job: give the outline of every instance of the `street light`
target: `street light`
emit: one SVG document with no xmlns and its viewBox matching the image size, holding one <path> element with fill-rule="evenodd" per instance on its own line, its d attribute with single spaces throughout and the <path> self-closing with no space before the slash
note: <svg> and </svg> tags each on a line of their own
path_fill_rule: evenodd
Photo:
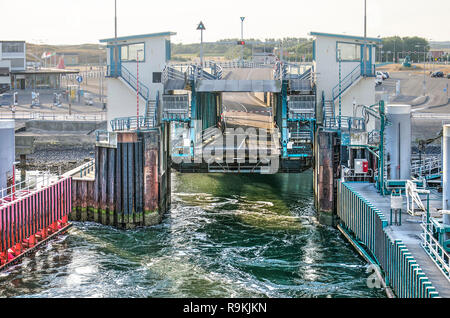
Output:
<svg viewBox="0 0 450 318">
<path fill-rule="evenodd" d="M 200 56 L 200 60 L 201 68 L 203 68 L 203 31 L 206 30 L 206 29 L 202 21 L 201 20 L 197 28 L 197 30 L 201 30 L 201 39 Z"/>
<path fill-rule="evenodd" d="M 363 57 L 363 74 L 364 76 L 368 75 L 366 73 L 367 61 L 366 63 L 367 55 L 367 51 L 366 53 L 367 47 L 367 6 L 367 2 L 368 1 L 364 0 L 364 38 Z"/>
<path fill-rule="evenodd" d="M 243 23 L 245 19 L 245 17 L 240 17 L 241 21 L 241 39 L 242 43 L 244 41 L 243 32 Z M 241 61 L 245 60 L 244 59 L 244 47 L 242 44 L 241 51 Z"/>
<path fill-rule="evenodd" d="M 117 0 L 115 0 L 115 37 L 114 56 L 114 66 L 115 70 L 114 75 L 116 78 L 118 75 L 118 50 L 117 31 Z"/>
</svg>

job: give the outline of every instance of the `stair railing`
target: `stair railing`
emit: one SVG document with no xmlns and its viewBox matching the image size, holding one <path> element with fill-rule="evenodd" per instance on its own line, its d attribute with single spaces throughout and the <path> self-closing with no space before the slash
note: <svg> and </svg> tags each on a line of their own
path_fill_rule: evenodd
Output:
<svg viewBox="0 0 450 318">
<path fill-rule="evenodd" d="M 361 66 L 359 63 L 350 73 L 341 80 L 341 92 L 339 92 L 339 83 L 332 89 L 332 93 L 333 101 L 337 99 L 339 96 L 341 94 L 353 84 L 361 75 Z"/>
</svg>

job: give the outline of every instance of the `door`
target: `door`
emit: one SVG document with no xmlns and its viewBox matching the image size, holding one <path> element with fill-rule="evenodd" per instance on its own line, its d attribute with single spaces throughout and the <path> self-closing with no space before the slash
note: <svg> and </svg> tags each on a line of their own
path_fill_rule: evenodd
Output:
<svg viewBox="0 0 450 318">
<path fill-rule="evenodd" d="M 372 45 L 366 45 L 366 53 L 364 56 L 364 45 L 361 45 L 361 62 L 362 60 L 361 67 L 361 72 L 363 75 L 370 76 L 374 76 L 374 70 L 372 64 Z"/>
<path fill-rule="evenodd" d="M 119 46 L 117 46 L 117 50 L 116 51 L 114 46 L 111 46 L 110 49 L 110 63 L 109 74 L 114 77 L 116 76 L 120 76 L 121 74 L 121 47 Z M 115 59 L 115 50 L 118 57 L 117 58 L 117 68 L 116 70 Z M 116 73 L 117 71 L 117 75 Z"/>
</svg>

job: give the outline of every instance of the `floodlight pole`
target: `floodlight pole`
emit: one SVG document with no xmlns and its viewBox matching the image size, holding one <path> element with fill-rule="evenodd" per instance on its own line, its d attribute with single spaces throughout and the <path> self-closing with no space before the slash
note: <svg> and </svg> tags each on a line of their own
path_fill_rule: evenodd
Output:
<svg viewBox="0 0 450 318">
<path fill-rule="evenodd" d="M 201 20 L 197 28 L 197 30 L 201 30 L 201 37 L 200 54 L 200 60 L 201 68 L 203 69 L 204 64 L 203 41 L 203 31 L 206 30 L 206 29 L 202 21 Z"/>
<path fill-rule="evenodd" d="M 363 58 L 363 76 L 366 76 L 366 66 L 367 68 L 366 61 L 366 57 L 367 51 L 366 53 L 367 47 L 367 9 L 366 5 L 367 0 L 364 0 L 364 39 Z"/>
<path fill-rule="evenodd" d="M 245 19 L 245 17 L 240 17 L 241 21 L 241 39 L 242 43 L 244 41 L 243 30 L 243 23 Z M 241 61 L 245 60 L 244 59 L 244 45 L 242 45 L 241 48 Z"/>
<path fill-rule="evenodd" d="M 117 78 L 118 74 L 118 51 L 117 32 L 117 0 L 115 0 L 115 37 L 114 56 L 114 63 L 115 67 L 114 74 Z"/>
</svg>

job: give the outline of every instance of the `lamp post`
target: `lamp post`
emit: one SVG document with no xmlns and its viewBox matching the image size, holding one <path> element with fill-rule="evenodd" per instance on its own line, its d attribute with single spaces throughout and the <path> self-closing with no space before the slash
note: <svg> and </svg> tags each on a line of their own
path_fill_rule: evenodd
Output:
<svg viewBox="0 0 450 318">
<path fill-rule="evenodd" d="M 396 59 L 396 39 L 394 39 L 394 49 L 393 62 L 395 65 Z"/>
<path fill-rule="evenodd" d="M 114 76 L 118 77 L 118 51 L 117 32 L 117 0 L 115 0 L 115 37 L 114 56 L 114 68 L 115 68 L 114 72 Z"/>
<path fill-rule="evenodd" d="M 245 19 L 245 17 L 240 17 L 241 21 L 241 41 L 244 41 L 243 32 L 243 23 Z M 245 60 L 244 59 L 244 47 L 242 44 L 241 49 L 241 61 Z"/>
<path fill-rule="evenodd" d="M 363 76 L 366 76 L 366 72 L 367 62 L 366 63 L 367 56 L 366 58 L 367 52 L 366 53 L 367 47 L 367 6 L 367 2 L 368 1 L 364 0 L 364 38 L 363 57 Z"/>
<path fill-rule="evenodd" d="M 201 30 L 201 38 L 200 55 L 200 60 L 201 68 L 203 68 L 203 36 L 203 31 L 206 30 L 206 29 L 202 21 L 201 20 L 197 28 L 197 30 Z"/>
<path fill-rule="evenodd" d="M 426 94 L 426 74 L 425 72 L 426 64 L 425 65 L 426 60 L 425 54 L 426 49 L 425 51 L 426 46 L 423 46 L 424 54 L 424 59 L 423 74 L 424 78 L 423 76 L 423 96 L 427 95 Z M 423 47 L 420 45 L 416 45 L 414 46 L 418 48 Z"/>
</svg>

